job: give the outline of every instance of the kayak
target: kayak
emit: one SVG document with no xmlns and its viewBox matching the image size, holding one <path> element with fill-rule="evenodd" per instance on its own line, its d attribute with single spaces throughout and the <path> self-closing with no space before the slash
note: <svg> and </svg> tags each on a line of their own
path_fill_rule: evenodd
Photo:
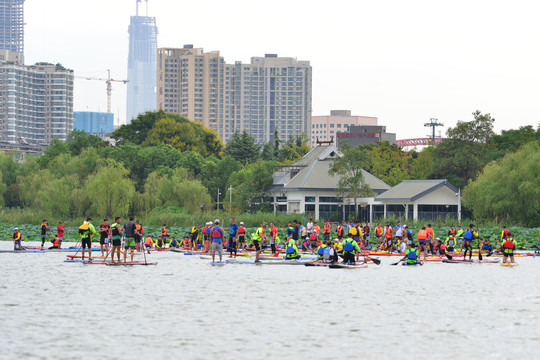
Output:
<svg viewBox="0 0 540 360">
<path fill-rule="evenodd" d="M 516 263 L 501 263 L 501 266 L 517 266 L 520 264 Z"/>
<path fill-rule="evenodd" d="M 157 265 L 157 262 L 150 262 L 138 261 L 135 261 L 131 262 L 106 262 L 105 264 L 109 266 L 123 266 L 142 265 Z"/>
<path fill-rule="evenodd" d="M 357 264 L 353 265 L 349 264 L 330 264 L 328 267 L 331 269 L 354 269 L 367 268 L 367 265 L 365 264 Z"/>
</svg>

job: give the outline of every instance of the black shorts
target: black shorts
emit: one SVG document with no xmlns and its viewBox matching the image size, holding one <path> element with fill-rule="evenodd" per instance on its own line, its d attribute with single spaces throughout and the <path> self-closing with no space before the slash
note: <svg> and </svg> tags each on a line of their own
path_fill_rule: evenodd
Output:
<svg viewBox="0 0 540 360">
<path fill-rule="evenodd" d="M 513 250 L 509 250 L 505 249 L 503 252 L 503 256 L 505 257 L 514 256 Z"/>
<path fill-rule="evenodd" d="M 89 248 L 89 250 L 92 246 L 92 244 L 90 238 L 86 238 L 81 240 L 81 245 L 82 249 Z"/>
<path fill-rule="evenodd" d="M 454 247 L 450 246 L 448 247 L 447 248 L 447 249 L 449 252 L 453 252 L 454 251 Z"/>
<path fill-rule="evenodd" d="M 103 235 L 100 239 L 100 245 L 102 245 L 106 244 L 106 239 L 107 241 L 108 237 L 103 237 Z"/>
<path fill-rule="evenodd" d="M 256 251 L 259 251 L 260 249 L 260 244 L 258 240 L 253 240 L 253 244 L 255 247 Z"/>
<path fill-rule="evenodd" d="M 235 237 L 231 236 L 229 236 L 229 241 L 230 243 L 235 242 Z"/>
<path fill-rule="evenodd" d="M 310 240 L 310 242 L 309 243 L 311 248 L 313 248 L 317 247 L 317 242 L 318 244 L 317 240 Z"/>
<path fill-rule="evenodd" d="M 139 235 L 134 235 L 135 244 L 136 243 L 140 243 L 142 239 L 143 238 Z"/>
<path fill-rule="evenodd" d="M 238 235 L 238 242 L 240 243 L 244 243 L 245 241 L 245 235 Z"/>
<path fill-rule="evenodd" d="M 113 246 L 121 246 L 122 242 L 122 240 L 120 239 L 113 239 L 112 242 Z"/>
</svg>

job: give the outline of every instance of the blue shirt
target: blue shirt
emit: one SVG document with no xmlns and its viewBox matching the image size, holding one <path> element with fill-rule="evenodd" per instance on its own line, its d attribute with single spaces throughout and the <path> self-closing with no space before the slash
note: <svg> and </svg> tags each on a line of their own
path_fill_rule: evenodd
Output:
<svg viewBox="0 0 540 360">
<path fill-rule="evenodd" d="M 238 226 L 236 223 L 234 224 L 230 224 L 229 229 L 229 235 L 232 237 L 236 237 L 237 232 L 239 227 Z"/>
<path fill-rule="evenodd" d="M 215 226 L 210 229 L 213 242 L 220 243 L 222 242 L 222 239 L 221 234 L 223 234 L 223 230 L 222 228 L 218 226 Z M 218 238 L 214 237 L 214 230 L 216 230 L 220 232 L 220 234 Z"/>
</svg>

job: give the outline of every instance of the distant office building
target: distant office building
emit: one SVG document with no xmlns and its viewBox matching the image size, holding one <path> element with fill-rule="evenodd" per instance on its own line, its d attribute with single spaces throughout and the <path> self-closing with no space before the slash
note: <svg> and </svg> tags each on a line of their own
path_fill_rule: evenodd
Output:
<svg viewBox="0 0 540 360">
<path fill-rule="evenodd" d="M 73 71 L 64 68 L 60 65 L 41 63 L 31 66 L 26 66 L 9 62 L 0 62 L 0 137 L 2 142 L 14 144 L 46 145 L 55 138 L 65 141 L 73 128 Z"/>
<path fill-rule="evenodd" d="M 0 50 L 7 50 L 19 53 L 23 56 L 24 52 L 24 0 L 0 0 Z"/>
<path fill-rule="evenodd" d="M 154 111 L 156 107 L 157 36 L 158 32 L 155 17 L 143 16 L 139 16 L 139 12 L 138 3 L 142 0 L 137 0 L 137 11 L 136 16 L 131 17 L 129 29 L 128 81 L 127 86 L 127 102 L 126 123 L 130 123 L 132 119 L 147 111 Z"/>
<path fill-rule="evenodd" d="M 298 61 L 292 58 L 281 58 L 269 53 L 264 57 L 252 57 L 250 65 L 239 62 L 227 65 L 218 51 L 206 52 L 191 45 L 187 45 L 182 48 L 158 48 L 158 82 L 157 107 L 167 112 L 177 113 L 195 121 L 199 121 L 216 131 L 224 142 L 228 141 L 236 131 L 248 130 L 260 144 L 273 140 L 274 128 L 278 130 L 280 138 L 284 140 L 304 132 L 308 137 L 310 126 L 312 71 L 308 61 Z"/>
<path fill-rule="evenodd" d="M 337 134 L 337 142 L 339 149 L 345 145 L 348 145 L 352 147 L 386 141 L 390 144 L 396 144 L 396 133 L 386 133 L 386 126 L 356 126 L 352 125 L 347 132 L 342 132 Z"/>
<path fill-rule="evenodd" d="M 329 116 L 313 116 L 311 123 L 311 132 L 310 137 L 312 146 L 316 146 L 316 140 L 325 141 L 329 141 L 333 138 L 335 142 L 338 133 L 348 131 L 349 127 L 353 125 L 377 125 L 379 120 L 375 117 L 359 116 L 352 116 L 350 110 L 332 110 Z"/>
<path fill-rule="evenodd" d="M 86 132 L 86 133 L 100 135 L 111 134 L 114 130 L 114 113 L 95 112 L 79 111 L 74 111 L 74 118 L 75 120 L 73 125 L 74 129 L 78 130 L 82 130 Z"/>
</svg>

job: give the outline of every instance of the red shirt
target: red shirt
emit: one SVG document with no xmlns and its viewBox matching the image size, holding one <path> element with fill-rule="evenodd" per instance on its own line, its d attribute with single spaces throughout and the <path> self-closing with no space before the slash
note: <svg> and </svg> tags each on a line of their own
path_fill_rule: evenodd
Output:
<svg viewBox="0 0 540 360">
<path fill-rule="evenodd" d="M 58 225 L 60 226 L 57 227 L 57 233 L 59 237 L 63 237 L 64 235 L 65 228 L 66 227 Z"/>
<path fill-rule="evenodd" d="M 273 227 L 270 229 L 270 233 L 271 237 L 275 238 L 277 235 L 278 231 L 277 227 L 273 226 L 275 227 Z"/>
</svg>

